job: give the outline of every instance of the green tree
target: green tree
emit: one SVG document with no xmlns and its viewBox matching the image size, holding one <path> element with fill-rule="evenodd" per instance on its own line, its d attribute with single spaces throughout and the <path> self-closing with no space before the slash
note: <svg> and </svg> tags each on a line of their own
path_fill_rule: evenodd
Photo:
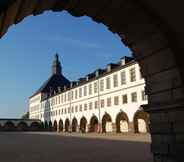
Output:
<svg viewBox="0 0 184 162">
<path fill-rule="evenodd" d="M 25 113 L 24 116 L 23 114 L 21 118 L 24 119 L 29 119 L 29 112 Z"/>
</svg>

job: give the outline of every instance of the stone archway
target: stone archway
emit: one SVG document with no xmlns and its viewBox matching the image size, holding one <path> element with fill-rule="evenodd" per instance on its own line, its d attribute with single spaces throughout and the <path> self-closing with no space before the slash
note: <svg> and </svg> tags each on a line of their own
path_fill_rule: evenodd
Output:
<svg viewBox="0 0 184 162">
<path fill-rule="evenodd" d="M 58 121 L 54 120 L 53 129 L 53 131 L 57 131 L 57 122 Z"/>
<path fill-rule="evenodd" d="M 113 131 L 112 128 L 112 121 L 111 117 L 108 113 L 104 113 L 106 114 L 102 117 L 102 132 L 104 133 L 108 132 L 112 132 Z"/>
<path fill-rule="evenodd" d="M 47 132 L 49 130 L 49 126 L 47 121 L 45 121 L 44 124 L 44 128 Z"/>
<path fill-rule="evenodd" d="M 98 132 L 99 130 L 99 124 L 98 119 L 95 115 L 91 117 L 90 122 L 90 128 L 89 132 Z"/>
<path fill-rule="evenodd" d="M 122 0 L 114 1 L 99 1 L 95 0 L 71 1 L 58 0 L 44 1 L 18 1 L 7 0 L 2 7 L 0 25 L 1 23 L 0 36 L 3 36 L 7 31 L 8 27 L 21 21 L 27 16 L 40 14 L 47 10 L 58 11 L 66 10 L 74 16 L 83 16 L 85 15 L 91 17 L 94 21 L 103 23 L 113 32 L 118 34 L 122 40 L 133 52 L 141 67 L 141 71 L 146 80 L 146 87 L 148 96 L 149 104 L 145 109 L 150 115 L 150 121 L 151 127 L 154 131 L 152 137 L 155 147 L 151 149 L 155 156 L 155 161 L 170 161 L 174 159 L 170 152 L 167 159 L 164 153 L 158 148 L 162 147 L 160 141 L 164 141 L 167 136 L 168 139 L 165 147 L 167 151 L 171 147 L 183 148 L 180 146 L 184 139 L 182 137 L 178 142 L 172 140 L 180 132 L 168 133 L 166 132 L 172 132 L 171 128 L 175 125 L 179 126 L 178 121 L 181 126 L 184 121 L 183 117 L 184 113 L 183 104 L 184 97 L 183 93 L 184 75 L 183 68 L 184 70 L 183 60 L 181 56 L 184 45 L 183 22 L 177 19 L 182 15 L 183 12 L 179 6 L 183 6 L 182 2 L 175 2 L 164 4 L 164 2 L 146 1 L 138 1 L 132 0 L 126 1 Z M 181 154 L 178 153 L 174 161 L 176 161 L 180 154 L 182 158 L 182 150 L 178 150 Z M 166 131 L 162 123 L 164 122 L 168 126 Z M 178 10 L 180 8 L 180 12 L 173 12 Z M 162 116 L 162 118 L 156 117 L 158 116 Z M 160 126 L 160 130 L 156 128 Z"/>
<path fill-rule="evenodd" d="M 40 126 L 42 131 L 44 130 L 44 121 L 43 123 L 42 121 Z"/>
<path fill-rule="evenodd" d="M 80 131 L 83 133 L 87 132 L 87 119 L 84 117 L 82 117 L 80 121 Z"/>
<path fill-rule="evenodd" d="M 134 123 L 134 129 L 135 133 L 145 133 L 149 132 L 149 114 L 143 111 L 143 110 L 139 110 L 135 113 L 134 117 L 134 121 L 133 119 Z"/>
<path fill-rule="evenodd" d="M 73 118 L 72 123 L 72 132 L 77 132 L 78 124 L 77 119 L 75 118 Z"/>
<path fill-rule="evenodd" d="M 53 126 L 51 121 L 49 121 L 48 128 L 49 131 L 52 131 L 53 130 Z"/>
<path fill-rule="evenodd" d="M 40 124 L 37 122 L 32 122 L 30 126 L 31 131 L 39 131 L 40 129 Z"/>
<path fill-rule="evenodd" d="M 22 131 L 27 131 L 28 130 L 28 126 L 25 122 L 21 121 L 23 122 L 18 123 L 17 128 L 17 130 Z"/>
<path fill-rule="evenodd" d="M 129 131 L 129 121 L 128 117 L 125 112 L 121 112 L 117 115 L 116 120 L 116 132 L 119 133 L 124 133 Z"/>
<path fill-rule="evenodd" d="M 70 122 L 68 118 L 65 120 L 65 132 L 69 132 L 69 131 L 70 127 L 69 129 L 70 125 Z"/>
<path fill-rule="evenodd" d="M 60 118 L 59 123 L 59 131 L 62 132 L 63 130 L 63 122 Z"/>
<path fill-rule="evenodd" d="M 6 131 L 14 131 L 16 128 L 13 122 L 9 121 L 7 121 L 4 125 L 3 129 Z"/>
</svg>

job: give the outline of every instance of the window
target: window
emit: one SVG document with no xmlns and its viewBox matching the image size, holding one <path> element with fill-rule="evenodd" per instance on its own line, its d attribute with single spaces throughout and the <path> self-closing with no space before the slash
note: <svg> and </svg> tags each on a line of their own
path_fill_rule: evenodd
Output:
<svg viewBox="0 0 184 162">
<path fill-rule="evenodd" d="M 82 97 L 82 88 L 79 88 L 79 97 Z"/>
<path fill-rule="evenodd" d="M 104 108 L 105 104 L 104 106 L 105 102 L 104 104 L 104 99 L 102 99 L 100 103 L 101 103 L 101 108 Z"/>
<path fill-rule="evenodd" d="M 72 113 L 74 113 L 74 107 L 72 105 L 71 112 Z"/>
<path fill-rule="evenodd" d="M 122 95 L 122 102 L 123 104 L 127 104 L 128 102 L 128 100 L 127 95 Z"/>
<path fill-rule="evenodd" d="M 102 80 L 104 79 L 100 80 L 100 91 L 104 91 L 104 80 Z"/>
<path fill-rule="evenodd" d="M 84 96 L 87 96 L 87 86 L 84 86 Z"/>
<path fill-rule="evenodd" d="M 107 98 L 107 107 L 110 107 L 111 105 L 111 98 Z"/>
<path fill-rule="evenodd" d="M 118 77 L 116 73 L 114 76 L 113 74 L 113 81 L 114 87 L 117 87 L 118 85 Z"/>
<path fill-rule="evenodd" d="M 121 85 L 127 84 L 126 83 L 126 72 L 124 71 L 122 72 L 121 73 Z"/>
<path fill-rule="evenodd" d="M 131 93 L 132 102 L 137 102 L 137 94 L 138 93 L 135 92 Z"/>
<path fill-rule="evenodd" d="M 92 108 L 92 102 L 90 102 L 89 105 L 89 110 L 93 109 Z"/>
<path fill-rule="evenodd" d="M 96 81 L 94 84 L 94 93 L 97 93 L 98 90 L 97 83 Z"/>
<path fill-rule="evenodd" d="M 107 77 L 106 80 L 106 89 L 110 89 L 111 88 L 110 85 L 110 77 Z"/>
<path fill-rule="evenodd" d="M 66 103 L 66 99 L 67 97 L 65 92 L 64 100 Z"/>
<path fill-rule="evenodd" d="M 65 115 L 67 113 L 67 109 L 65 107 Z"/>
<path fill-rule="evenodd" d="M 119 98 L 120 97 L 116 96 L 114 98 L 114 105 L 119 105 Z"/>
<path fill-rule="evenodd" d="M 68 101 L 70 101 L 70 92 L 68 92 Z"/>
<path fill-rule="evenodd" d="M 135 68 L 131 68 L 130 71 L 130 81 L 132 82 L 136 81 L 136 73 Z"/>
<path fill-rule="evenodd" d="M 88 110 L 87 109 L 87 104 L 84 104 L 84 111 Z"/>
<path fill-rule="evenodd" d="M 98 107 L 98 101 L 95 101 L 95 109 L 99 108 Z"/>
<path fill-rule="evenodd" d="M 78 112 L 78 106 L 76 104 L 75 108 L 75 112 Z"/>
<path fill-rule="evenodd" d="M 58 104 L 60 104 L 60 96 L 58 96 Z"/>
<path fill-rule="evenodd" d="M 76 88 L 75 93 L 75 99 L 79 98 L 78 97 L 78 92 Z"/>
<path fill-rule="evenodd" d="M 70 113 L 70 107 L 68 107 L 68 113 Z"/>
<path fill-rule="evenodd" d="M 93 94 L 92 93 L 92 84 L 89 84 L 88 89 L 89 87 L 89 95 Z"/>
<path fill-rule="evenodd" d="M 61 101 L 63 104 L 63 95 L 61 95 Z"/>
<path fill-rule="evenodd" d="M 143 101 L 147 100 L 147 95 L 146 95 L 144 90 L 142 91 L 141 92 L 142 99 Z"/>
<path fill-rule="evenodd" d="M 73 91 L 71 91 L 71 100 L 73 100 Z"/>
<path fill-rule="evenodd" d="M 81 112 L 82 110 L 82 106 L 81 104 L 79 109 L 80 109 Z"/>
<path fill-rule="evenodd" d="M 57 95 L 55 98 L 56 102 L 55 100 L 56 106 L 58 101 L 57 99 Z"/>
</svg>

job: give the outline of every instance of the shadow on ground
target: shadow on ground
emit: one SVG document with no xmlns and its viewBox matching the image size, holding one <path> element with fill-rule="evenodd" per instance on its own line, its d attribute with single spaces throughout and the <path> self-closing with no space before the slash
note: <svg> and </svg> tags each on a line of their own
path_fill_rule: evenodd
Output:
<svg viewBox="0 0 184 162">
<path fill-rule="evenodd" d="M 0 133 L 0 162 L 152 162 L 152 156 L 150 152 L 150 143 L 144 142 L 113 140 L 108 139 L 108 140 L 104 139 L 84 138 L 67 136 L 63 136 L 55 134 L 40 133 L 17 133 Z"/>
</svg>

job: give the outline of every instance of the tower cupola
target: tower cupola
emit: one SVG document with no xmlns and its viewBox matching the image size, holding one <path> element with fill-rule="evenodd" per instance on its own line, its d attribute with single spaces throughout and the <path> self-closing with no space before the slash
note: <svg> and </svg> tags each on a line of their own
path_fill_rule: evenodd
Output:
<svg viewBox="0 0 184 162">
<path fill-rule="evenodd" d="M 53 74 L 61 75 L 62 73 L 62 68 L 61 63 L 60 63 L 58 54 L 56 52 L 52 66 L 52 74 L 55 75 Z"/>
</svg>

